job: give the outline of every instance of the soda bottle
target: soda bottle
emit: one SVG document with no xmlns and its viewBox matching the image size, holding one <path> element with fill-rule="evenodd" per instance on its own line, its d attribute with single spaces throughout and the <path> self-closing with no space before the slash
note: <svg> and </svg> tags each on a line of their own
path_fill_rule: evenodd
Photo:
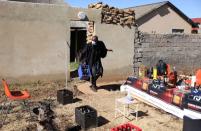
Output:
<svg viewBox="0 0 201 131">
<path fill-rule="evenodd" d="M 132 131 L 136 131 L 136 129 L 134 128 L 132 128 Z"/>
<path fill-rule="evenodd" d="M 123 127 L 123 131 L 126 131 L 126 128 Z"/>
<path fill-rule="evenodd" d="M 131 131 L 131 129 L 129 125 L 127 128 L 127 131 Z"/>
<path fill-rule="evenodd" d="M 119 128 L 118 131 L 122 131 L 123 130 Z"/>
</svg>

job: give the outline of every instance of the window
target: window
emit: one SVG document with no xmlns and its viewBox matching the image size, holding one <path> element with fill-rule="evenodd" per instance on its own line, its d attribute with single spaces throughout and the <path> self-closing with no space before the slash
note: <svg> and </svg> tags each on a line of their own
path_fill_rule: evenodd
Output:
<svg viewBox="0 0 201 131">
<path fill-rule="evenodd" d="M 172 33 L 184 33 L 184 29 L 172 29 Z"/>
</svg>

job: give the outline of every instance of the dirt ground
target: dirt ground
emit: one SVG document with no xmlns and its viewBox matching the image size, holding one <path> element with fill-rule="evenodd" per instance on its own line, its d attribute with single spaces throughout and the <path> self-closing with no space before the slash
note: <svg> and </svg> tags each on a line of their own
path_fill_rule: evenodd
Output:
<svg viewBox="0 0 201 131">
<path fill-rule="evenodd" d="M 115 118 L 114 115 L 115 99 L 120 97 L 125 96 L 125 93 L 121 93 L 119 90 L 122 81 L 106 83 L 102 82 L 98 85 L 99 87 L 98 92 L 92 92 L 89 88 L 89 83 L 75 80 L 68 84 L 68 88 L 75 92 L 75 99 L 74 103 L 65 105 L 57 104 L 56 98 L 57 90 L 62 89 L 66 86 L 64 81 L 50 82 L 41 82 L 39 81 L 35 83 L 23 84 L 24 85 L 19 84 L 11 85 L 11 89 L 27 89 L 31 95 L 30 104 L 31 111 L 39 101 L 47 101 L 51 103 L 51 107 L 55 113 L 55 121 L 58 126 L 58 130 L 64 131 L 69 129 L 71 127 L 76 126 L 75 119 L 75 108 L 84 105 L 89 105 L 97 110 L 98 114 L 98 127 L 90 130 L 105 131 L 118 125 L 128 122 L 132 123 L 140 128 L 144 131 L 182 131 L 183 122 L 182 120 L 172 115 L 160 110 L 143 103 L 140 103 L 139 110 L 139 116 L 137 122 L 135 119 L 130 121 L 126 119 L 124 123 L 123 121 L 122 117 Z M 25 111 L 23 112 L 21 111 L 17 102 L 14 102 L 14 109 L 8 115 L 6 120 L 4 124 L 0 129 L 2 131 L 36 131 L 36 121 L 31 119 L 29 113 Z M 4 101 L 3 86 L 0 89 L 0 107 L 2 108 Z M 77 85 L 76 89 L 72 90 L 74 85 Z M 5 114 L 2 114 L 1 119 Z M 131 118 L 135 118 L 132 115 Z"/>
</svg>

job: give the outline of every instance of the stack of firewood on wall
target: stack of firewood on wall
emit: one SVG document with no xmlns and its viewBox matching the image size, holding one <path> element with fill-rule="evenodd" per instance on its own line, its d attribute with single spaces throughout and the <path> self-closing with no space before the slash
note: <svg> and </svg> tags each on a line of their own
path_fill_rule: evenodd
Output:
<svg viewBox="0 0 201 131">
<path fill-rule="evenodd" d="M 87 43 L 91 42 L 92 41 L 92 37 L 94 33 L 94 23 L 91 21 L 88 22 L 87 33 Z"/>
<path fill-rule="evenodd" d="M 103 4 L 102 2 L 98 2 L 100 3 L 92 4 L 88 5 L 88 8 L 101 9 L 102 11 L 102 17 L 101 21 L 102 23 L 111 24 L 118 24 L 122 26 L 128 26 L 130 27 L 134 25 L 135 23 L 135 14 L 134 10 L 130 9 L 120 9 L 113 7 L 108 6 L 107 4 Z"/>
</svg>

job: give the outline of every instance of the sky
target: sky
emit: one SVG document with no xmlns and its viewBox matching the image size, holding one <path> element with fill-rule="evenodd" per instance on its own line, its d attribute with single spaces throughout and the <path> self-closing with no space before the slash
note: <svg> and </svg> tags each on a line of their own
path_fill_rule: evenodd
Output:
<svg viewBox="0 0 201 131">
<path fill-rule="evenodd" d="M 65 0 L 67 3 L 74 7 L 80 7 L 87 8 L 89 3 L 96 3 L 100 1 L 111 6 L 117 7 L 119 8 L 123 8 L 135 6 L 146 4 L 154 3 L 164 1 L 162 0 Z M 197 18 L 197 17 L 201 18 L 201 0 L 168 0 L 185 14 L 189 17 L 192 18 Z"/>
</svg>

